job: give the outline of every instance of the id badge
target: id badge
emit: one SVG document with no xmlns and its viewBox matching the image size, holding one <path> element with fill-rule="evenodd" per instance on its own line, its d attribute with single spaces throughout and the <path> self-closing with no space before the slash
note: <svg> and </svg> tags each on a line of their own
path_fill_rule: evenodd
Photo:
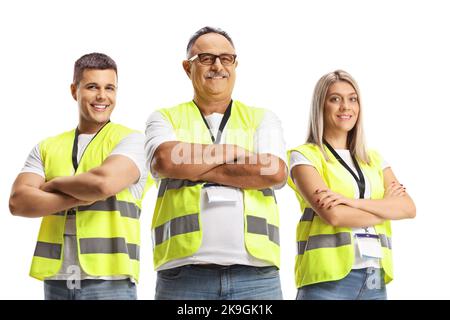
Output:
<svg viewBox="0 0 450 320">
<path fill-rule="evenodd" d="M 237 202 L 238 198 L 237 190 L 233 188 L 225 187 L 218 187 L 212 186 L 206 188 L 206 192 L 208 197 L 208 203 L 232 203 Z"/>
<path fill-rule="evenodd" d="M 357 243 L 360 255 L 363 258 L 382 258 L 382 253 L 381 246 L 378 235 L 374 234 L 364 233 L 355 233 L 355 240 Z"/>
</svg>

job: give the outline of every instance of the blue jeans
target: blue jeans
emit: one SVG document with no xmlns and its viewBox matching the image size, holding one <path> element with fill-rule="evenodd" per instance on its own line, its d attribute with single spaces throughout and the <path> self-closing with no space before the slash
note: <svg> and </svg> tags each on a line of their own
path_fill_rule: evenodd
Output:
<svg viewBox="0 0 450 320">
<path fill-rule="evenodd" d="M 128 279 L 122 280 L 101 280 L 88 279 L 80 281 L 80 288 L 69 288 L 66 280 L 48 280 L 44 281 L 44 288 L 45 300 L 136 300 L 137 298 L 136 285 Z"/>
<path fill-rule="evenodd" d="M 299 288 L 297 295 L 297 300 L 387 300 L 386 288 L 384 281 L 384 274 L 382 269 L 368 268 L 363 269 L 354 269 L 344 278 L 340 280 L 318 283 Z"/>
<path fill-rule="evenodd" d="M 156 287 L 155 300 L 185 300 L 187 299 L 198 300 L 282 300 L 282 295 L 279 274 L 277 267 L 258 267 L 239 265 L 224 266 L 212 265 L 188 265 L 166 270 L 158 271 Z"/>
</svg>

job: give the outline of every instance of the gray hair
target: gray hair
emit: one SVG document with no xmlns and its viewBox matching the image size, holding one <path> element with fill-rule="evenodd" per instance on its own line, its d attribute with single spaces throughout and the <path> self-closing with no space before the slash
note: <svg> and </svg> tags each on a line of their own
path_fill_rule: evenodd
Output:
<svg viewBox="0 0 450 320">
<path fill-rule="evenodd" d="M 190 51 L 198 38 L 203 35 L 210 33 L 215 33 L 221 35 L 227 39 L 233 47 L 234 49 L 234 45 L 232 40 L 228 33 L 221 29 L 208 26 L 205 26 L 194 33 L 189 40 L 186 50 L 187 55 L 189 55 Z"/>
</svg>

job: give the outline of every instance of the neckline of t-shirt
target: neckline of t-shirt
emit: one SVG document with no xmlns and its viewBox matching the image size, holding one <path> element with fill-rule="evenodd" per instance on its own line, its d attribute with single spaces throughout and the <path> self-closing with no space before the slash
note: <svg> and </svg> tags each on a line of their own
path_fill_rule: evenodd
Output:
<svg viewBox="0 0 450 320">
<path fill-rule="evenodd" d="M 225 114 L 214 112 L 206 116 L 205 117 L 205 118 L 209 118 L 215 116 L 215 117 L 219 116 L 223 117 L 224 115 Z"/>
<path fill-rule="evenodd" d="M 92 133 L 94 134 L 79 134 L 79 137 L 84 138 L 90 138 L 94 137 L 96 133 Z"/>
</svg>

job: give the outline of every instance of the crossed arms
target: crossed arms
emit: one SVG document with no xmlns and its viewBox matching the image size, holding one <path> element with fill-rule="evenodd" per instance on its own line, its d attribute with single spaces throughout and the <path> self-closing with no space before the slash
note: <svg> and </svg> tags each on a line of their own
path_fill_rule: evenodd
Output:
<svg viewBox="0 0 450 320">
<path fill-rule="evenodd" d="M 20 173 L 13 184 L 9 202 L 10 212 L 14 215 L 29 217 L 39 217 L 53 214 L 57 212 L 66 210 L 76 206 L 85 205 L 104 199 L 116 194 L 134 183 L 139 179 L 140 175 L 139 169 L 133 161 L 126 156 L 118 155 L 112 155 L 105 159 L 101 166 L 92 169 L 87 172 L 74 176 L 58 177 L 46 182 L 44 178 L 37 174 L 33 173 Z"/>
<path fill-rule="evenodd" d="M 350 199 L 343 196 L 328 189 L 325 183 L 315 168 L 309 165 L 297 165 L 292 170 L 292 175 L 297 189 L 300 193 L 311 206 L 314 211 L 327 223 L 336 227 L 366 227 L 381 223 L 385 220 L 396 220 L 410 218 L 414 218 L 416 213 L 415 205 L 403 186 L 397 180 L 391 168 L 387 168 L 383 170 L 385 191 L 384 198 L 379 200 L 363 199 Z"/>
<path fill-rule="evenodd" d="M 255 154 L 236 145 L 218 144 L 195 144 L 176 141 L 168 141 L 159 145 L 155 152 L 151 162 L 152 170 L 162 177 L 195 181 L 206 181 L 244 189 L 259 189 L 266 188 L 281 184 L 285 182 L 287 176 L 286 171 L 286 166 L 283 160 L 271 154 Z"/>
</svg>

